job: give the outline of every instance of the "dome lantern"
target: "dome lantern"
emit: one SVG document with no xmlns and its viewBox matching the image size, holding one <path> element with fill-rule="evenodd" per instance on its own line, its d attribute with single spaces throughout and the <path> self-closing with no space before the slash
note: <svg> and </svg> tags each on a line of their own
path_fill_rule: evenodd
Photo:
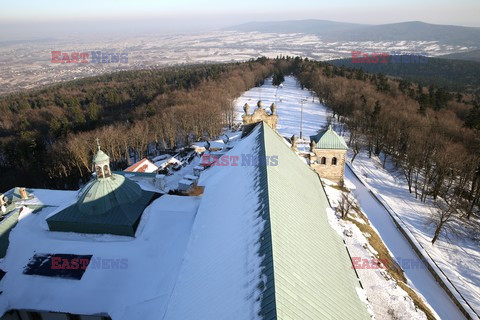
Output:
<svg viewBox="0 0 480 320">
<path fill-rule="evenodd" d="M 97 143 L 97 152 L 93 159 L 93 161 L 95 169 L 97 179 L 109 178 L 111 176 L 110 163 L 110 159 L 108 155 L 102 151 L 99 143 L 99 139 L 97 137 L 96 141 Z"/>
</svg>

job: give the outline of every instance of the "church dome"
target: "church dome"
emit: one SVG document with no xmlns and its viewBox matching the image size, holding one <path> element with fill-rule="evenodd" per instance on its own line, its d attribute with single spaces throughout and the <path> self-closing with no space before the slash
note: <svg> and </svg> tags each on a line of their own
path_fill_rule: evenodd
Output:
<svg viewBox="0 0 480 320">
<path fill-rule="evenodd" d="M 77 202 L 46 219 L 50 230 L 54 231 L 99 234 L 111 234 L 131 236 L 135 237 L 135 232 L 145 207 L 157 196 L 154 192 L 145 191 L 135 182 L 119 174 L 112 173 L 110 169 L 109 156 L 101 150 L 97 139 L 98 150 L 93 160 L 96 174 L 92 180 L 79 192 Z"/>
<path fill-rule="evenodd" d="M 90 215 L 100 215 L 111 210 L 116 207 L 128 204 L 133 204 L 142 197 L 142 190 L 138 184 L 133 181 L 118 174 L 112 174 L 110 177 L 101 179 L 94 179 L 89 183 L 80 191 L 77 203 L 78 209 L 82 213 Z"/>
</svg>

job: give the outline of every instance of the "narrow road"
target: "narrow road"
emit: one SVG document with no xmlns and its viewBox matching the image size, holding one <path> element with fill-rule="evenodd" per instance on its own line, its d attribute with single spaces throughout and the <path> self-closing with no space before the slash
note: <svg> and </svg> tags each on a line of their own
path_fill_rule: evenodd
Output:
<svg viewBox="0 0 480 320">
<path fill-rule="evenodd" d="M 386 245 L 396 258 L 407 259 L 420 259 L 403 235 L 397 228 L 386 209 L 375 199 L 369 191 L 355 175 L 347 165 L 346 170 L 346 176 L 355 186 L 354 194 L 371 223 L 377 230 Z M 409 284 L 415 288 L 428 302 L 441 319 L 452 320 L 466 319 L 443 289 L 436 281 L 428 270 L 429 269 L 417 267 L 418 268 L 405 268 L 404 272 L 411 282 Z"/>
</svg>

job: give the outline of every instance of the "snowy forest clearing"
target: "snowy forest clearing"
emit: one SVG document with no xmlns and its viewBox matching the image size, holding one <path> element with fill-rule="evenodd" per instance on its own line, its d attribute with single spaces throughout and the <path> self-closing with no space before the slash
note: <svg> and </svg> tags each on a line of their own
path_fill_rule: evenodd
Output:
<svg viewBox="0 0 480 320">
<path fill-rule="evenodd" d="M 273 87 L 269 81 L 263 86 L 259 88 L 254 88 L 244 93 L 236 102 L 238 113 L 237 119 L 240 119 L 242 107 L 246 102 L 253 106 L 260 98 L 264 103 L 265 107 L 276 101 L 279 120 L 277 130 L 283 135 L 289 137 L 294 134 L 300 137 L 300 128 L 302 127 L 303 137 L 308 137 L 326 125 L 329 112 L 309 91 L 301 90 L 294 77 L 287 77 L 282 88 Z M 405 259 L 419 259 L 417 255 L 406 239 L 396 228 L 388 213 L 375 199 L 369 192 L 361 192 L 367 190 L 355 176 L 347 176 L 357 188 L 356 195 L 366 215 L 372 222 L 390 251 L 396 258 Z M 463 315 L 426 269 L 410 269 L 405 271 L 411 285 L 421 294 L 440 317 L 447 319 L 462 319 Z M 451 247 L 449 252 L 442 254 L 442 246 L 445 246 L 445 239 L 440 238 L 436 248 L 439 254 L 437 259 L 442 261 L 441 267 L 445 273 L 458 272 L 466 279 L 458 278 L 464 285 L 456 287 L 461 292 L 467 294 L 472 298 L 469 302 L 474 305 L 480 300 L 474 296 L 474 292 L 479 290 L 479 279 L 478 264 L 469 264 L 472 269 L 467 270 L 459 265 L 450 263 L 452 258 L 461 263 L 467 263 L 471 260 L 463 260 L 464 249 L 456 246 Z M 428 226 L 422 224 L 412 225 L 412 227 L 418 228 L 418 232 L 428 233 Z M 478 247 L 471 243 L 469 247 L 475 257 L 480 253 Z M 355 160 L 374 163 L 372 159 L 368 159 L 362 154 Z M 404 201 L 415 200 L 413 196 L 408 194 L 402 196 Z M 383 194 L 383 187 L 378 184 L 377 193 Z M 303 126 L 299 125 L 301 117 L 303 106 Z M 397 185 L 400 190 L 405 186 Z M 422 204 L 425 209 L 428 205 Z M 468 286 L 472 287 L 467 290 Z"/>
</svg>

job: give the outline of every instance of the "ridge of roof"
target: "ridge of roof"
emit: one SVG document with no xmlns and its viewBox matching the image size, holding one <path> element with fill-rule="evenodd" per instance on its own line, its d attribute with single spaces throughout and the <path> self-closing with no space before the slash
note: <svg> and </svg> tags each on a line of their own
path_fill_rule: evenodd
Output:
<svg viewBox="0 0 480 320">
<path fill-rule="evenodd" d="M 302 162 L 297 155 L 283 142 L 282 137 L 267 125 L 263 125 L 262 133 L 266 155 L 278 157 L 278 165 L 265 166 L 267 182 L 269 217 L 273 263 L 275 298 L 277 310 L 283 317 L 297 319 L 370 319 L 366 306 L 360 299 L 356 290 L 360 288 L 358 279 L 351 267 L 351 261 L 342 239 L 334 230 L 328 221 L 326 209 L 331 208 L 317 173 Z"/>
</svg>

